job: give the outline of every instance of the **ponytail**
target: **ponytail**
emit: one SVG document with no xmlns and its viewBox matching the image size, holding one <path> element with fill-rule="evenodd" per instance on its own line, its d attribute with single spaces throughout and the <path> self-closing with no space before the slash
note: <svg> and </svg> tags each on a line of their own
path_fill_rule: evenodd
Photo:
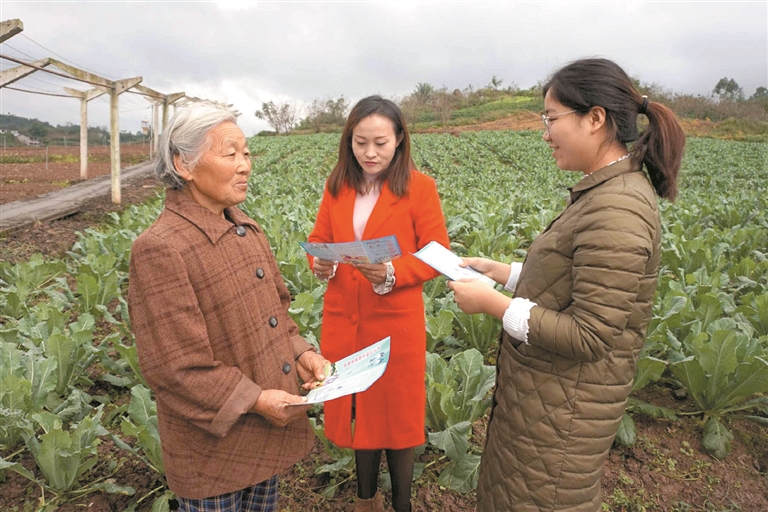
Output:
<svg viewBox="0 0 768 512">
<path fill-rule="evenodd" d="M 659 196 L 671 201 L 675 200 L 677 193 L 677 177 L 681 164 L 684 146 L 686 141 L 684 133 L 672 110 L 660 103 L 650 102 L 644 96 L 642 101 L 648 104 L 644 112 L 649 121 L 649 125 L 641 134 L 634 146 L 632 152 L 640 158 L 647 169 L 650 180 Z"/>
<path fill-rule="evenodd" d="M 619 142 L 624 145 L 634 142 L 632 154 L 645 165 L 652 184 L 658 196 L 674 201 L 677 194 L 677 176 L 680 168 L 685 140 L 685 135 L 673 112 L 667 107 L 659 103 L 651 102 L 637 91 L 628 75 L 615 63 L 607 59 L 590 58 L 574 61 L 555 72 L 542 89 L 543 97 L 549 91 L 558 102 L 578 112 L 585 113 L 595 106 L 602 106 L 605 110 L 610 139 L 606 142 Z M 637 114 L 645 114 L 650 124 L 642 134 L 638 133 Z"/>
</svg>

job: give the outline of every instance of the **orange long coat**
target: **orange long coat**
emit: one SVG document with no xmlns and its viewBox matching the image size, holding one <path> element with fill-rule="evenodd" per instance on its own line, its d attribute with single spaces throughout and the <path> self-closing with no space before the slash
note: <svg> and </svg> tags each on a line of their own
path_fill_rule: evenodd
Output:
<svg viewBox="0 0 768 512">
<path fill-rule="evenodd" d="M 439 274 L 411 254 L 434 240 L 448 247 L 449 241 L 435 180 L 417 171 L 413 171 L 409 195 L 398 199 L 385 184 L 364 229 L 363 239 L 373 239 L 396 234 L 403 256 L 393 260 L 396 282 L 392 292 L 380 296 L 373 291 L 372 284 L 350 265 L 339 264 L 336 274 L 329 282 L 324 301 L 321 347 L 322 354 L 331 361 L 345 357 L 387 336 L 391 337 L 390 359 L 385 374 L 365 392 L 356 395 L 354 434 L 352 427 L 352 396 L 325 402 L 325 434 L 336 445 L 358 449 L 402 449 L 424 444 L 425 404 L 425 364 L 426 336 L 422 284 Z M 312 242 L 354 242 L 353 215 L 356 191 L 345 186 L 335 199 L 326 188 L 314 228 L 308 239 Z"/>
</svg>

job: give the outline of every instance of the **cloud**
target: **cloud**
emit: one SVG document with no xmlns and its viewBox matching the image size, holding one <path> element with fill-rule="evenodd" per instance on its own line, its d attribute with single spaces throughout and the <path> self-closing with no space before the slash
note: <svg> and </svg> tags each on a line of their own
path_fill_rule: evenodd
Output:
<svg viewBox="0 0 768 512">
<path fill-rule="evenodd" d="M 255 0 L 217 0 L 214 2 L 220 9 L 227 10 L 241 11 L 255 9 L 258 7 L 258 2 Z"/>
<path fill-rule="evenodd" d="M 112 79 L 141 75 L 145 86 L 167 93 L 181 91 L 201 97 L 233 103 L 243 113 L 240 123 L 248 134 L 268 127 L 252 115 L 263 101 L 284 99 L 307 104 L 316 98 L 345 96 L 352 101 L 376 92 L 393 98 L 413 90 L 419 81 L 452 89 L 486 85 L 493 76 L 526 88 L 536 84 L 566 62 L 583 56 L 603 56 L 617 61 L 631 75 L 674 91 L 707 94 L 723 75 L 735 79 L 748 94 L 767 84 L 768 54 L 768 3 L 720 2 L 360 2 L 250 2 L 228 1 L 205 3 L 24 3 L 3 1 L 3 18 L 22 18 L 27 37 L 79 65 Z M 1 91 L 2 110 L 56 123 L 79 122 L 66 100 L 22 99 L 23 94 Z M 136 98 L 126 98 L 121 120 L 130 131 L 138 130 L 146 107 Z M 6 43 L 37 58 L 51 53 L 18 35 Z M 25 79 L 18 84 L 53 90 L 52 86 Z M 107 124 L 97 103 L 92 117 L 95 123 Z M 2 53 L 19 55 L 3 44 Z"/>
</svg>

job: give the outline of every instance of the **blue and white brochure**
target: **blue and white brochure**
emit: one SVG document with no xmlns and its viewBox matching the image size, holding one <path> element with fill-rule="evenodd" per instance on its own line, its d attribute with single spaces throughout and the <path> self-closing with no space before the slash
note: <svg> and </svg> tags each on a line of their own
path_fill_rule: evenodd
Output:
<svg viewBox="0 0 768 512">
<path fill-rule="evenodd" d="M 401 256 L 401 250 L 395 235 L 369 240 L 364 240 L 353 242 L 327 243 L 315 242 L 299 242 L 306 252 L 314 257 L 341 263 L 356 264 L 375 264 L 390 261 Z"/>
<path fill-rule="evenodd" d="M 390 353 L 390 337 L 387 337 L 361 350 L 330 365 L 330 371 L 326 371 L 326 377 L 324 381 L 319 382 L 317 387 L 309 392 L 306 396 L 308 404 L 324 402 L 366 390 L 383 375 L 387 367 Z"/>
</svg>

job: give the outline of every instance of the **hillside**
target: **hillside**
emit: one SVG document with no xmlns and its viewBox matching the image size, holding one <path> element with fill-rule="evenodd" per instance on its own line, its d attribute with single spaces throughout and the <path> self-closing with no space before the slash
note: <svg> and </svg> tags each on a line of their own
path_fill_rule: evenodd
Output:
<svg viewBox="0 0 768 512">
<path fill-rule="evenodd" d="M 436 89 L 429 84 L 419 83 L 412 93 L 395 99 L 403 112 L 411 132 L 418 133 L 512 129 L 517 130 L 540 130 L 543 101 L 539 86 L 521 91 L 514 86 L 503 88 L 490 86 L 476 89 L 470 87 L 460 90 Z M 768 98 L 756 95 L 747 100 L 674 93 L 653 85 L 645 86 L 638 81 L 636 85 L 641 93 L 672 108 L 689 136 L 758 142 L 768 142 Z M 306 115 L 290 133 L 307 134 L 321 132 L 340 132 L 351 104 L 343 96 L 335 100 L 315 100 L 306 110 Z M 263 135 L 274 135 L 274 132 L 262 132 Z M 646 122 L 641 115 L 639 122 Z"/>
<path fill-rule="evenodd" d="M 11 114 L 0 114 L 0 129 L 7 131 L 17 131 L 46 145 L 67 146 L 74 146 L 79 145 L 80 133 L 80 125 L 69 123 L 62 125 L 53 125 L 47 122 L 36 119 L 31 119 Z M 109 129 L 103 127 L 88 127 L 88 139 L 89 145 L 109 143 Z M 148 137 L 139 131 L 134 134 L 123 130 L 120 137 L 121 142 L 141 142 Z M 7 145 L 20 145 L 16 142 L 12 143 L 9 136 Z"/>
</svg>

